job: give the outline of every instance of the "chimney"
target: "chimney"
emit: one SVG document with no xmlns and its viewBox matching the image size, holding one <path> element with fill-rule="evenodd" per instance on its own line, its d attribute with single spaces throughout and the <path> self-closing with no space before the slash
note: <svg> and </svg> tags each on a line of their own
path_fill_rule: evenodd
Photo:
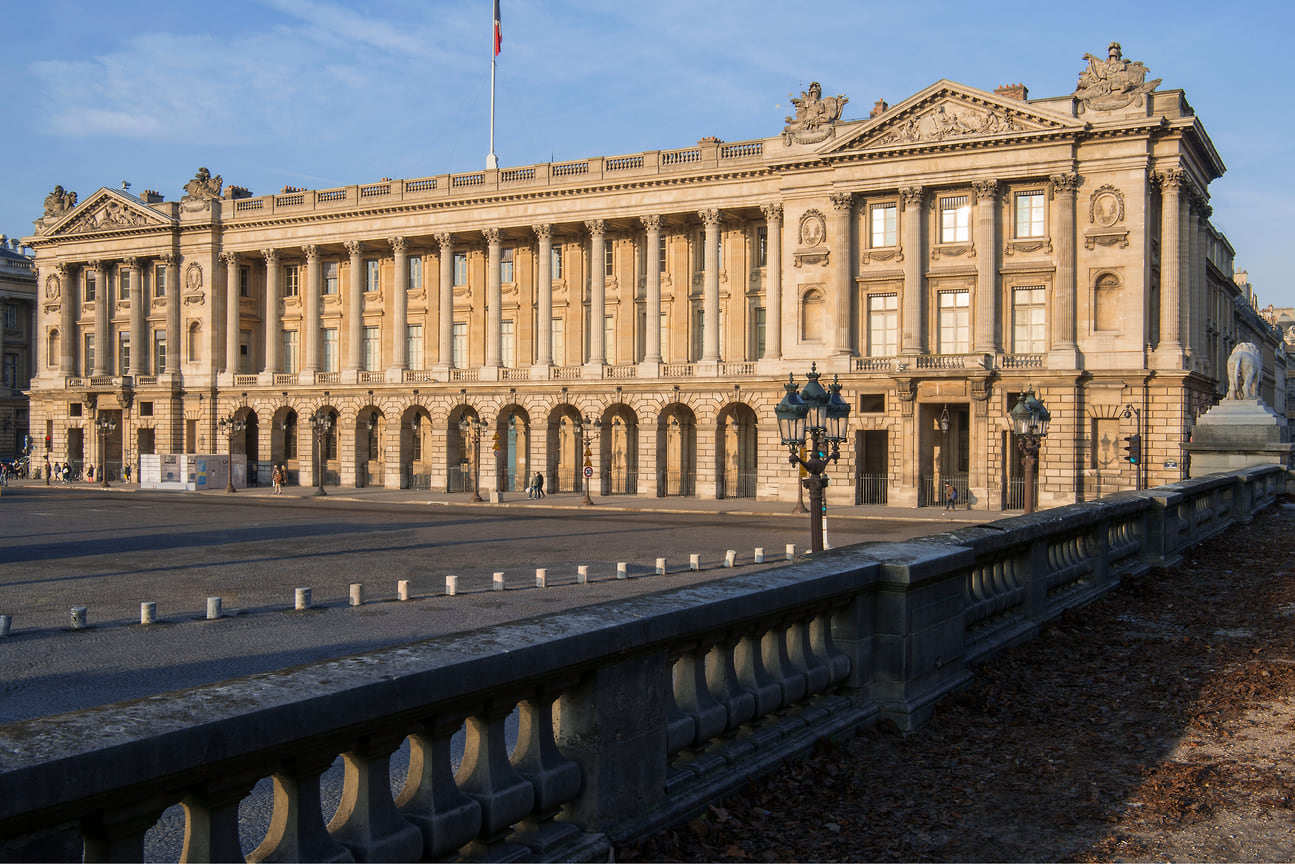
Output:
<svg viewBox="0 0 1295 864">
<path fill-rule="evenodd" d="M 162 195 L 156 191 L 152 190 L 144 190 L 139 197 L 147 204 L 151 204 L 160 203 L 164 200 Z"/>
<path fill-rule="evenodd" d="M 889 108 L 889 106 L 884 100 L 879 98 L 876 102 L 870 113 L 870 119 L 876 118 Z"/>
<path fill-rule="evenodd" d="M 1021 83 L 1003 85 L 995 88 L 994 93 L 1000 96 L 1020 101 L 1026 101 L 1028 98 L 1028 88 Z"/>
</svg>

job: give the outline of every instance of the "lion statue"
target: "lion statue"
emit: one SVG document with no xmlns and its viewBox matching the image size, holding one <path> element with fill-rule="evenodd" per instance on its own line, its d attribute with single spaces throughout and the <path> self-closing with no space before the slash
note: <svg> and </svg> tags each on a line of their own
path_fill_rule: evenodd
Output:
<svg viewBox="0 0 1295 864">
<path fill-rule="evenodd" d="M 1258 388 L 1262 365 L 1261 353 L 1254 343 L 1246 342 L 1237 345 L 1232 351 L 1227 362 L 1229 391 L 1226 398 L 1240 400 L 1258 400 Z"/>
</svg>

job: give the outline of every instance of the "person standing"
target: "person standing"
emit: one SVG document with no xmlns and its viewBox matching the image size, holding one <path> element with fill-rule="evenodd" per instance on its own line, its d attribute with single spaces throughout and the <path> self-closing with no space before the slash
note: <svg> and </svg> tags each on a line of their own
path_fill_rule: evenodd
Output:
<svg viewBox="0 0 1295 864">
<path fill-rule="evenodd" d="M 276 464 L 272 466 L 271 477 L 273 488 L 273 494 L 277 495 L 281 493 L 282 477 L 279 466 Z"/>
<path fill-rule="evenodd" d="M 544 484 L 544 478 L 542 473 L 537 472 L 535 480 L 537 493 L 537 497 L 541 499 L 545 497 L 543 488 Z"/>
<path fill-rule="evenodd" d="M 956 489 L 951 482 L 946 480 L 944 485 L 945 487 L 945 511 L 956 511 L 957 505 L 958 494 Z"/>
</svg>

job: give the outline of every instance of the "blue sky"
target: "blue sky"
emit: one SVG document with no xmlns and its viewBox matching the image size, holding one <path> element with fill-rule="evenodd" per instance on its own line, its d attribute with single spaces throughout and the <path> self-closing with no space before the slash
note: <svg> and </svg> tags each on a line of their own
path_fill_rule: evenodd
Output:
<svg viewBox="0 0 1295 864">
<path fill-rule="evenodd" d="M 687 146 L 708 134 L 735 141 L 776 135 L 790 109 L 787 100 L 814 80 L 850 98 L 846 118 L 864 117 L 877 97 L 896 103 L 942 77 L 982 89 L 1023 81 L 1035 98 L 1070 93 L 1088 52 L 1102 55 L 1109 40 L 1121 41 L 1126 58 L 1144 62 L 1163 89 L 1183 88 L 1230 170 L 1211 186 L 1214 224 L 1226 232 L 1263 303 L 1294 306 L 1295 112 L 1284 103 L 1295 77 L 1289 69 L 1295 3 L 1148 0 L 1127 4 L 1066 4 L 1042 2 L 824 2 L 669 0 L 627 4 L 608 0 L 501 0 L 504 38 L 498 69 L 496 148 L 502 167 Z M 262 195 L 289 185 L 317 188 L 480 169 L 488 151 L 491 0 L 273 0 L 72 2 L 68 0 L 0 0 L 6 39 L 0 70 L 7 100 L 0 140 L 0 233 L 26 236 L 55 183 L 86 197 L 96 189 L 130 180 L 134 193 L 153 188 L 174 201 L 199 166 Z"/>
</svg>

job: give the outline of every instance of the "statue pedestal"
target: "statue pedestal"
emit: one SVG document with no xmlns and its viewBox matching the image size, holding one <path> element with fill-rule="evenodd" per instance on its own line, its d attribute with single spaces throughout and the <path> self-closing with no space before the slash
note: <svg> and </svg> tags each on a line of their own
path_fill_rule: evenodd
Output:
<svg viewBox="0 0 1295 864">
<path fill-rule="evenodd" d="M 1193 431 L 1192 442 L 1184 446 L 1191 458 L 1189 474 L 1191 478 L 1263 465 L 1290 466 L 1293 447 L 1286 418 L 1277 414 L 1257 399 L 1226 399 L 1200 417 Z"/>
</svg>

